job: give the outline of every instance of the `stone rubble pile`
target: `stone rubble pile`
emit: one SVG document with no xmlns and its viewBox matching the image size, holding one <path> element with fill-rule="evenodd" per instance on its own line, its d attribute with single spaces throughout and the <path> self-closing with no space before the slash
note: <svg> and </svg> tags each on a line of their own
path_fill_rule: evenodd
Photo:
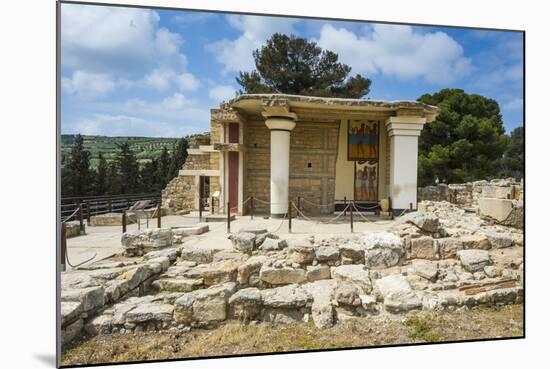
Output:
<svg viewBox="0 0 550 369">
<path fill-rule="evenodd" d="M 144 254 L 142 258 L 117 263 L 108 261 L 94 264 L 91 270 L 74 272 L 65 278 L 62 300 L 65 331 L 69 332 L 77 321 L 76 330 L 83 329 L 89 334 L 125 333 L 156 330 L 172 330 L 215 327 L 229 320 L 251 323 L 259 322 L 288 323 L 311 320 L 318 328 L 326 328 L 348 318 L 382 314 L 404 314 L 410 311 L 453 309 L 483 305 L 521 303 L 523 298 L 523 233 L 518 229 L 491 224 L 471 213 L 445 202 L 422 202 L 419 207 L 423 210 L 403 216 L 389 231 L 367 232 L 361 234 L 314 236 L 284 240 L 264 229 L 247 228 L 230 235 L 234 249 L 197 248 L 186 244 Z M 170 239 L 163 230 L 138 236 L 134 243 L 146 244 L 154 233 L 157 241 Z"/>
<path fill-rule="evenodd" d="M 144 230 L 138 230 L 125 232 L 122 236 L 121 241 L 126 256 L 141 256 L 151 251 L 159 250 L 175 244 L 181 244 L 184 238 L 189 236 L 202 234 L 209 231 L 208 225 L 194 225 L 190 226 L 181 226 L 170 228 L 148 228 Z"/>
</svg>

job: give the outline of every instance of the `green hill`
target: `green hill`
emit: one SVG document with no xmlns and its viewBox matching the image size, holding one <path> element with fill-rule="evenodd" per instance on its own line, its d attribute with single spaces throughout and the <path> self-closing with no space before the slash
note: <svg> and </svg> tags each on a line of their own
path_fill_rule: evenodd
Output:
<svg viewBox="0 0 550 369">
<path fill-rule="evenodd" d="M 115 158 L 118 147 L 117 145 L 125 142 L 129 143 L 133 152 L 135 153 L 139 163 L 143 164 L 154 158 L 158 158 L 166 145 L 168 151 L 171 153 L 178 138 L 134 137 L 119 136 L 121 137 L 95 136 L 83 135 L 85 149 L 91 152 L 91 167 L 95 169 L 98 164 L 99 152 L 109 162 Z M 76 136 L 71 134 L 61 134 L 61 153 L 62 159 L 69 155 Z"/>
</svg>

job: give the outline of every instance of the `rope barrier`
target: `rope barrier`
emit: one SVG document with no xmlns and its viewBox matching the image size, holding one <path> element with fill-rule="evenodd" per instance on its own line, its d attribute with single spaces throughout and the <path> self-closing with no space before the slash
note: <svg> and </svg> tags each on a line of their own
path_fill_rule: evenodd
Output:
<svg viewBox="0 0 550 369">
<path fill-rule="evenodd" d="M 365 207 L 358 205 L 354 202 L 351 202 L 355 205 L 353 205 L 356 209 L 358 208 L 364 210 L 372 210 L 377 208 L 380 206 L 377 204 L 370 207 Z"/>
<path fill-rule="evenodd" d="M 313 206 L 320 207 L 330 207 L 335 205 L 337 203 L 333 202 L 328 204 L 317 204 L 305 198 L 300 198 L 300 200 Z"/>
<path fill-rule="evenodd" d="M 75 215 L 77 214 L 80 209 L 78 206 L 77 208 L 71 215 L 67 217 L 63 220 L 62 219 L 62 223 L 66 223 L 69 220 Z"/>
<path fill-rule="evenodd" d="M 292 205 L 296 210 L 299 214 L 307 220 L 318 224 L 329 224 L 343 216 L 344 214 L 348 209 L 350 205 L 347 205 L 339 214 L 332 218 L 327 221 L 318 221 L 311 218 L 305 215 L 301 210 L 297 208 L 296 204 L 293 202 L 291 202 Z"/>
<path fill-rule="evenodd" d="M 392 220 L 387 221 L 383 221 L 377 220 L 379 221 L 371 220 L 370 220 L 364 216 L 362 214 L 357 208 L 354 203 L 354 205 L 353 205 L 358 214 L 364 221 L 374 223 L 375 221 L 377 225 L 380 225 L 389 224 L 395 221 Z M 401 213 L 402 214 L 397 215 L 397 217 L 400 217 L 406 213 L 408 209 L 404 209 Z"/>
</svg>

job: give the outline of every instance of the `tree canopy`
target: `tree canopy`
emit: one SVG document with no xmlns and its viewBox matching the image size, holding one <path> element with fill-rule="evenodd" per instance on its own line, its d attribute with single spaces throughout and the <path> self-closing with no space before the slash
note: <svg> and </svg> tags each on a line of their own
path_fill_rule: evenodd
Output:
<svg viewBox="0 0 550 369">
<path fill-rule="evenodd" d="M 475 94 L 469 94 L 459 89 L 444 89 L 436 93 L 423 95 L 417 100 L 440 108 L 440 113 L 435 121 L 425 125 L 419 140 L 419 186 L 433 184 L 436 178 L 443 182 L 452 183 L 458 183 L 496 177 L 503 174 L 500 163 L 507 146 L 507 140 L 498 103 L 494 100 Z"/>
<path fill-rule="evenodd" d="M 242 88 L 238 93 L 279 93 L 327 97 L 362 98 L 370 92 L 371 80 L 358 74 L 350 77 L 351 67 L 342 63 L 338 62 L 338 55 L 330 50 L 324 50 L 315 43 L 293 35 L 289 36 L 275 32 L 261 49 L 256 49 L 253 53 L 256 69 L 250 72 L 240 72 L 236 80 Z"/>
</svg>

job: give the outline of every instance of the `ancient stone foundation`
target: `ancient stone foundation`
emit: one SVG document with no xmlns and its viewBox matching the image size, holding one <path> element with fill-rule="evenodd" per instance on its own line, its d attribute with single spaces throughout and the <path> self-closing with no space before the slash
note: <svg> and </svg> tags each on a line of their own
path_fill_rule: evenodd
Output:
<svg viewBox="0 0 550 369">
<path fill-rule="evenodd" d="M 195 328 L 213 328 L 232 320 L 244 323 L 265 322 L 284 324 L 310 320 L 319 328 L 329 327 L 351 316 L 362 317 L 384 314 L 402 314 L 422 310 L 446 310 L 519 303 L 523 302 L 523 234 L 521 230 L 489 222 L 472 213 L 446 202 L 425 201 L 419 204 L 420 211 L 403 216 L 387 231 L 342 235 L 311 236 L 284 239 L 261 228 L 247 228 L 230 235 L 233 249 L 198 248 L 186 243 L 176 246 L 173 238 L 178 229 L 163 229 L 144 234 L 127 236 L 127 242 L 146 243 L 156 239 L 171 240 L 172 245 L 157 251 L 142 249 L 140 257 L 120 257 L 116 260 L 98 262 L 86 269 L 64 273 L 62 277 L 62 321 L 65 343 L 85 333 L 89 335 L 160 330 L 187 330 Z"/>
</svg>

